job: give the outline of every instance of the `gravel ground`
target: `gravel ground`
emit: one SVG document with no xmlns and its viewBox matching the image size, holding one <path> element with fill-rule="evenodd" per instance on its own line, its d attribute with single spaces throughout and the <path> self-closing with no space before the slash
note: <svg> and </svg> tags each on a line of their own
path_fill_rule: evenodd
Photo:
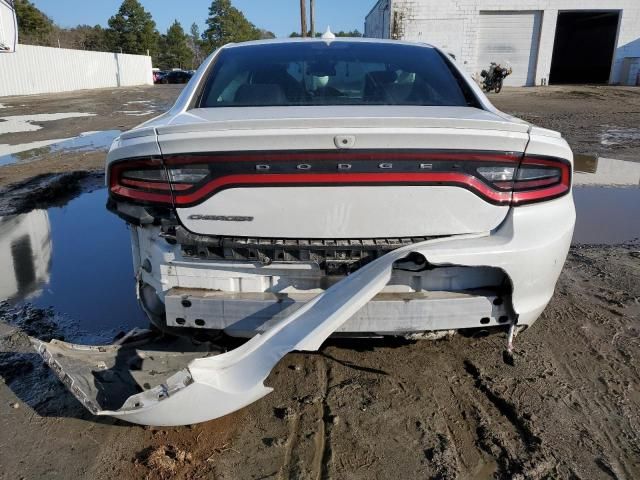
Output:
<svg viewBox="0 0 640 480">
<path fill-rule="evenodd" d="M 488 97 L 499 109 L 530 122 L 538 126 L 562 132 L 575 153 L 597 154 L 603 157 L 632 161 L 640 161 L 640 91 L 637 87 L 581 86 L 560 87 L 507 88 L 499 94 L 492 94 Z"/>
<path fill-rule="evenodd" d="M 516 339 L 515 366 L 503 363 L 504 334 L 478 331 L 437 341 L 331 341 L 315 354 L 288 354 L 272 372 L 266 383 L 276 391 L 234 415 L 193 427 L 152 429 L 89 416 L 30 350 L 25 333 L 47 338 L 62 336 L 56 311 L 0 306 L 0 478 L 295 478 L 582 479 L 634 479 L 640 476 L 640 244 L 630 245 L 573 247 L 551 303 L 539 321 Z M 605 87 L 509 89 L 490 98 L 500 108 L 542 126 L 563 131 L 575 151 L 639 161 L 640 145 L 633 132 L 640 127 L 640 90 Z M 2 99 L 1 116 L 73 111 L 99 113 L 105 116 L 47 122 L 41 131 L 0 136 L 0 145 L 66 137 L 90 130 L 129 128 L 145 118 L 118 113 L 126 102 L 142 99 L 168 104 L 180 90 L 169 86 Z M 0 167 L 0 186 L 50 172 L 100 169 L 104 153 L 67 153 L 53 159 Z M 47 190 L 40 179 L 4 193 L 4 198 L 19 195 L 25 202 L 19 209 L 52 201 L 45 193 L 29 201 L 30 195 Z M 83 177 L 69 180 L 82 183 Z"/>
</svg>

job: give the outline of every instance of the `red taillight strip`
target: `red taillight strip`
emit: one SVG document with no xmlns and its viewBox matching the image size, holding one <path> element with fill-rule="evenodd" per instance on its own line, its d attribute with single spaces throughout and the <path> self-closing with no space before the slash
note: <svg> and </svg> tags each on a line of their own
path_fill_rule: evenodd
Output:
<svg viewBox="0 0 640 480">
<path fill-rule="evenodd" d="M 529 156 L 525 156 L 520 167 L 533 166 L 539 165 L 544 166 L 551 166 L 560 170 L 561 174 L 559 183 L 545 188 L 523 191 L 518 191 L 518 188 L 533 188 L 529 186 L 524 186 L 519 182 L 515 182 L 512 203 L 515 207 L 516 206 L 539 201 L 545 201 L 560 197 L 568 193 L 571 187 L 571 165 L 565 159 Z M 524 183 L 536 182 L 534 181 L 525 181 Z"/>
<path fill-rule="evenodd" d="M 279 161 L 340 160 L 385 160 L 390 161 L 394 159 L 401 160 L 415 160 L 420 161 L 433 160 L 472 161 L 519 162 L 522 154 L 499 152 L 467 152 L 463 151 L 449 152 L 432 152 L 416 151 L 386 152 L 382 151 L 368 152 L 320 152 L 304 152 L 292 153 L 288 152 L 278 153 L 271 152 L 257 153 L 245 153 L 232 155 L 226 154 L 194 154 L 167 156 L 165 160 L 167 166 L 190 164 L 203 164 L 215 162 L 252 161 L 260 162 Z"/>
<path fill-rule="evenodd" d="M 303 174 L 251 174 L 231 175 L 215 179 L 205 184 L 194 192 L 186 194 L 175 194 L 175 200 L 176 206 L 181 207 L 195 204 L 223 189 L 241 187 L 245 185 L 261 185 L 270 186 L 283 185 L 289 186 L 304 185 L 317 186 L 334 185 L 380 185 L 387 184 L 394 185 L 403 184 L 408 185 L 437 184 L 462 186 L 479 193 L 494 203 L 507 204 L 511 201 L 511 192 L 498 192 L 473 176 L 463 173 L 435 173 L 349 173 L 329 174 L 325 173 Z"/>
<path fill-rule="evenodd" d="M 556 186 L 538 190 L 532 190 L 520 192 L 514 192 L 513 195 L 512 204 L 515 206 L 533 202 L 535 201 L 548 200 L 558 197 L 568 192 L 569 188 L 565 185 L 561 184 L 554 185 Z"/>
<path fill-rule="evenodd" d="M 541 187 L 556 184 L 561 180 L 557 177 L 552 177 L 548 178 L 535 180 L 522 180 L 516 181 L 513 186 L 515 190 L 521 190 L 525 189 Z"/>
<path fill-rule="evenodd" d="M 174 183 L 172 186 L 168 183 L 154 182 L 135 180 L 126 178 L 122 178 L 119 182 L 123 185 L 148 189 L 163 190 L 167 190 L 168 191 L 172 189 L 176 191 L 181 191 L 188 190 L 194 186 L 191 184 L 184 184 Z"/>
<path fill-rule="evenodd" d="M 128 170 L 139 169 L 159 170 L 164 168 L 160 159 L 144 158 L 146 159 L 125 160 L 119 161 L 111 165 L 109 169 L 109 188 L 111 193 L 135 201 L 154 203 L 170 206 L 173 202 L 169 182 L 154 182 L 122 178 L 122 173 Z M 140 191 L 139 187 L 145 189 Z"/>
<path fill-rule="evenodd" d="M 135 200 L 160 203 L 170 205 L 172 204 L 172 198 L 170 193 L 162 194 L 164 193 L 156 193 L 140 190 L 133 189 L 120 185 L 112 185 L 110 190 L 114 194 L 129 198 Z"/>
<path fill-rule="evenodd" d="M 319 152 L 270 152 L 245 152 L 238 154 L 192 154 L 168 157 L 165 162 L 168 166 L 191 164 L 205 165 L 219 162 L 252 161 L 266 163 L 280 161 L 330 161 L 368 160 L 388 162 L 414 160 L 418 162 L 444 160 L 461 161 L 492 161 L 498 163 L 520 163 L 520 167 L 533 166 L 551 166 L 560 171 L 560 178 L 544 178 L 511 182 L 499 182 L 491 183 L 477 177 L 475 171 L 455 164 L 451 168 L 439 166 L 446 171 L 399 171 L 339 172 L 273 173 L 259 172 L 231 173 L 210 177 L 199 185 L 175 183 L 170 187 L 168 182 L 139 180 L 121 177 L 124 171 L 134 169 L 164 169 L 160 159 L 144 159 L 118 162 L 110 166 L 109 183 L 111 192 L 116 195 L 139 201 L 186 207 L 200 203 L 217 192 L 229 188 L 271 186 L 390 185 L 421 185 L 456 186 L 468 189 L 491 203 L 499 205 L 519 205 L 556 198 L 570 192 L 571 182 L 571 167 L 569 162 L 561 158 L 529 156 L 522 159 L 520 154 L 505 152 L 433 151 L 411 151 L 389 152 L 385 151 Z M 390 168 L 375 163 L 372 168 Z"/>
<path fill-rule="evenodd" d="M 507 181 L 503 181 L 493 182 L 493 185 L 501 189 L 524 189 L 540 187 L 557 183 L 560 181 L 557 177 L 552 177 L 548 178 L 534 180 L 529 180 Z"/>
</svg>

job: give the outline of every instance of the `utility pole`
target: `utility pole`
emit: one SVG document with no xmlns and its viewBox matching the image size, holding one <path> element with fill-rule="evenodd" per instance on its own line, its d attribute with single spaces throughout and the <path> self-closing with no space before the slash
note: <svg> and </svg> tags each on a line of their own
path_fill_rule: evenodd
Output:
<svg viewBox="0 0 640 480">
<path fill-rule="evenodd" d="M 310 0 L 310 33 L 311 37 L 315 37 L 315 0 Z"/>
<path fill-rule="evenodd" d="M 301 36 L 303 37 L 307 37 L 308 32 L 307 27 L 306 6 L 306 0 L 300 0 L 300 4 L 301 24 Z"/>
</svg>

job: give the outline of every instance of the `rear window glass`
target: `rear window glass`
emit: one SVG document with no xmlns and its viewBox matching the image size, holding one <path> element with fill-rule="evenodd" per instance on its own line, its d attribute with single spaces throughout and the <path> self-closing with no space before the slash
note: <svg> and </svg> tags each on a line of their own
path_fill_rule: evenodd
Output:
<svg viewBox="0 0 640 480">
<path fill-rule="evenodd" d="M 301 42 L 241 46 L 222 50 L 209 73 L 201 96 L 200 107 L 272 106 L 301 105 L 377 105 L 479 106 L 477 100 L 467 84 L 440 53 L 432 48 L 402 44 L 363 42 L 325 42 L 309 41 Z"/>
</svg>

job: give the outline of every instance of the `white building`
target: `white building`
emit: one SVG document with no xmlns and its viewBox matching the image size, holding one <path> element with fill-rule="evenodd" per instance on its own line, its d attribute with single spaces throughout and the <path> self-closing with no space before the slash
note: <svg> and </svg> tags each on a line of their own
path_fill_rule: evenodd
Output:
<svg viewBox="0 0 640 480">
<path fill-rule="evenodd" d="M 490 62 L 510 63 L 514 72 L 504 83 L 511 86 L 571 83 L 619 83 L 636 86 L 640 79 L 640 0 L 385 0 L 378 0 L 366 17 L 365 36 L 370 37 L 399 39 L 433 44 L 452 54 L 473 75 L 488 67 Z"/>
</svg>

